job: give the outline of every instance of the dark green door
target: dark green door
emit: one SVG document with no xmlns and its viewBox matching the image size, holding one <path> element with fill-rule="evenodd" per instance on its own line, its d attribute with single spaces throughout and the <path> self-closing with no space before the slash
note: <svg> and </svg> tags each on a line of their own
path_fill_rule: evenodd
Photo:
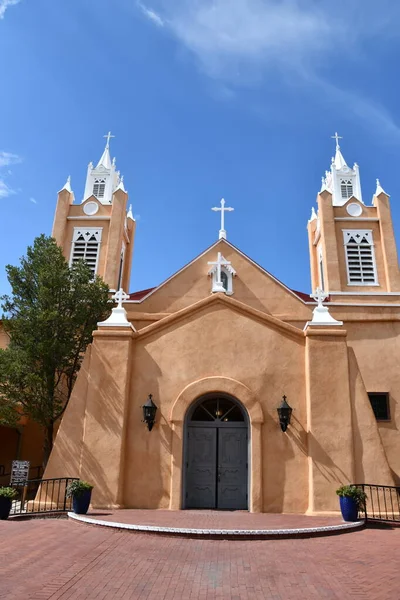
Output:
<svg viewBox="0 0 400 600">
<path fill-rule="evenodd" d="M 218 433 L 218 451 L 217 461 L 218 465 L 217 478 L 217 508 L 222 509 L 247 509 L 247 430 L 243 428 L 223 428 L 217 429 Z"/>
<path fill-rule="evenodd" d="M 244 510 L 248 508 L 248 434 L 247 427 L 242 410 L 237 404 L 225 398 L 212 398 L 201 403 L 195 408 L 187 425 L 186 450 L 185 497 L 184 508 L 190 508 Z"/>
</svg>

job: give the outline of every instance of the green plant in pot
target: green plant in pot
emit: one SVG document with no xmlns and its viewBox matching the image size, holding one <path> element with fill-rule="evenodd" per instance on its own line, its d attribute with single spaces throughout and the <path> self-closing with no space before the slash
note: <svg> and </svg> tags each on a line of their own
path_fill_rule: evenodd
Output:
<svg viewBox="0 0 400 600">
<path fill-rule="evenodd" d="M 85 481 L 79 480 L 74 480 L 68 484 L 66 492 L 67 497 L 72 498 L 72 503 L 73 511 L 77 514 L 86 514 L 88 510 L 90 504 L 91 496 L 93 485 Z"/>
<path fill-rule="evenodd" d="M 9 516 L 12 504 L 12 500 L 16 498 L 18 494 L 17 489 L 10 487 L 0 487 L 0 520 L 6 520 Z"/>
<path fill-rule="evenodd" d="M 366 495 L 362 489 L 354 485 L 344 485 L 337 489 L 336 493 L 339 497 L 342 516 L 344 521 L 357 521 L 359 510 L 365 509 Z"/>
</svg>

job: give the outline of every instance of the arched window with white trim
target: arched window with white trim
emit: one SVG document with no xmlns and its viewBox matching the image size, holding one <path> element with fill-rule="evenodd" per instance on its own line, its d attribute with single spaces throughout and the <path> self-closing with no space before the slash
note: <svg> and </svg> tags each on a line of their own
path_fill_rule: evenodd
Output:
<svg viewBox="0 0 400 600">
<path fill-rule="evenodd" d="M 372 230 L 355 230 L 343 230 L 348 282 L 348 285 L 358 285 L 362 286 L 371 285 L 378 285 L 377 273 L 375 255 L 373 240 Z"/>
</svg>

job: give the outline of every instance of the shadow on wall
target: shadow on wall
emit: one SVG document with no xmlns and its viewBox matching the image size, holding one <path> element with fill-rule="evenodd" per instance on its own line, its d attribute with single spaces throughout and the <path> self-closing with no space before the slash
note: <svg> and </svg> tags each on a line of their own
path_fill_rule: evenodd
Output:
<svg viewBox="0 0 400 600">
<path fill-rule="evenodd" d="M 356 483 L 371 483 L 385 485 L 393 485 L 394 481 L 399 479 L 397 474 L 390 469 L 378 425 L 365 387 L 354 350 L 350 347 L 348 351 L 349 361 L 351 404 L 353 433 L 355 471 Z M 397 429 L 395 422 L 387 424 L 389 429 Z M 392 418 L 394 419 L 394 402 L 391 402 L 390 410 L 393 406 Z"/>
<path fill-rule="evenodd" d="M 169 508 L 171 468 L 172 436 L 172 430 L 167 418 L 169 411 L 169 400 L 160 394 L 159 380 L 164 377 L 157 363 L 147 350 L 142 346 L 134 348 L 132 360 L 133 367 L 129 375 L 130 381 L 126 422 L 125 444 L 124 491 L 124 505 L 128 508 Z M 157 406 L 156 421 L 152 431 L 148 430 L 147 426 L 143 421 L 142 405 L 146 402 L 149 394 L 153 394 L 153 400 Z M 145 342 L 151 343 L 153 335 Z"/>
<path fill-rule="evenodd" d="M 112 351 L 109 355 L 104 351 L 108 348 L 99 343 L 99 350 L 95 343 L 92 350 L 91 369 L 96 369 L 95 373 L 90 372 L 89 383 L 89 392 L 86 405 L 84 434 L 81 457 L 81 474 L 95 486 L 93 494 L 93 503 L 97 505 L 106 505 L 110 503 L 110 498 L 115 497 L 115 489 L 112 483 L 116 476 L 115 469 L 119 469 L 119 465 L 123 464 L 124 436 L 126 425 L 126 414 L 124 414 L 124 399 L 126 391 L 125 387 L 129 382 L 121 383 L 120 373 L 118 373 L 119 380 L 114 379 L 115 367 L 115 358 Z M 123 490 L 123 473 L 118 480 L 118 488 L 117 497 L 121 498 Z M 129 365 L 124 365 L 129 378 Z M 121 449 L 121 457 L 116 456 Z"/>
</svg>

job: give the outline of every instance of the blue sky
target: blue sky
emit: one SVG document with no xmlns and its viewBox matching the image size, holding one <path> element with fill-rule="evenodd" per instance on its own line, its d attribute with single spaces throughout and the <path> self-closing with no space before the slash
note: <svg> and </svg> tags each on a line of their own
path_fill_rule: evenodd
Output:
<svg viewBox="0 0 400 600">
<path fill-rule="evenodd" d="M 104 144 L 103 135 L 110 129 L 115 136 L 110 145 L 124 178 L 138 223 L 130 292 L 158 284 L 218 239 L 218 216 L 210 210 L 223 197 L 236 211 L 227 215 L 228 239 L 289 286 L 307 292 L 310 286 L 306 223 L 334 149 L 333 133 L 337 130 L 343 137 L 341 148 L 348 164 L 359 163 L 364 202 L 370 203 L 378 176 L 385 190 L 391 194 L 395 233 L 400 236 L 400 182 L 397 170 L 400 153 L 399 83 L 398 74 L 400 4 L 389 0 L 335 0 L 173 0 L 0 0 L 0 44 L 2 92 L 0 96 L 0 193 L 1 219 L 0 254 L 0 293 L 8 289 L 3 265 L 16 263 L 37 234 L 51 232 L 57 193 L 70 173 L 77 202 L 82 199 L 87 163 L 100 157 Z"/>
</svg>

